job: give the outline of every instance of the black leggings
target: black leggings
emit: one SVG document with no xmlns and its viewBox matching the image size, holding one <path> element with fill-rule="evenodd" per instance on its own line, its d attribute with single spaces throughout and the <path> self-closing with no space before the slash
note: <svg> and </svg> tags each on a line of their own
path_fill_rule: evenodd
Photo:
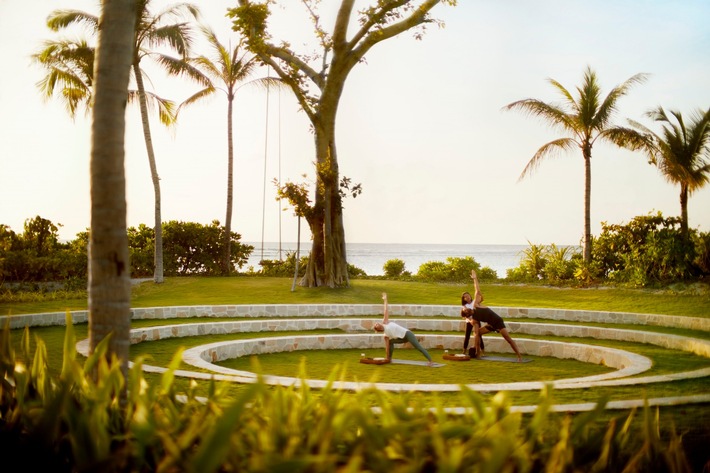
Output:
<svg viewBox="0 0 710 473">
<path fill-rule="evenodd" d="M 466 324 L 466 330 L 464 342 L 463 347 L 464 352 L 466 352 L 468 348 L 471 335 L 473 331 L 473 327 L 472 324 L 467 321 Z M 480 348 L 483 352 L 484 349 L 484 342 L 481 334 L 479 332 Z"/>
</svg>

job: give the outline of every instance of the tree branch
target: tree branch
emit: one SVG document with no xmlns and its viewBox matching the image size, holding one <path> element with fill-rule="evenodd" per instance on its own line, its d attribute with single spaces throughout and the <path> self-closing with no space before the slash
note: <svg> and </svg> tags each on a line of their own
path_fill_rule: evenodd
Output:
<svg viewBox="0 0 710 473">
<path fill-rule="evenodd" d="M 357 35 L 350 43 L 353 53 L 349 58 L 347 69 L 351 68 L 376 44 L 399 34 L 427 21 L 427 15 L 432 8 L 438 4 L 442 0 L 426 0 L 408 17 L 396 23 L 390 25 L 377 31 L 372 31 L 366 35 L 360 45 L 355 48 L 355 41 L 362 37 Z M 375 23 L 368 22 L 363 28 L 372 28 L 375 24 L 380 22 L 388 12 L 407 3 L 407 0 L 400 0 L 384 6 L 379 15 L 380 19 Z"/>
<path fill-rule="evenodd" d="M 354 0 L 343 0 L 336 19 L 333 36 L 334 49 L 337 51 L 342 51 L 347 46 L 346 37 L 348 27 L 354 4 Z"/>
</svg>

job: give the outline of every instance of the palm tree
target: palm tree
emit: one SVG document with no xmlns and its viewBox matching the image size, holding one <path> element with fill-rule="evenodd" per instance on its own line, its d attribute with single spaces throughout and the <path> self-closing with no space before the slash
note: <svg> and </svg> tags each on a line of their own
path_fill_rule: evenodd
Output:
<svg viewBox="0 0 710 473">
<path fill-rule="evenodd" d="M 186 18 L 196 19 L 200 16 L 197 7 L 189 4 L 179 4 L 168 7 L 154 16 L 149 10 L 150 0 L 135 0 L 136 24 L 134 41 L 132 67 L 138 93 L 129 93 L 129 100 L 138 99 L 140 108 L 144 135 L 155 196 L 154 251 L 155 264 L 154 271 L 154 279 L 156 283 L 163 283 L 162 228 L 160 182 L 153 147 L 148 116 L 149 100 L 158 105 L 160 121 L 167 126 L 175 123 L 174 104 L 146 91 L 144 83 L 144 73 L 141 68 L 141 60 L 150 57 L 171 76 L 186 75 L 199 81 L 203 77 L 185 60 L 192 45 L 192 27 L 186 22 L 170 23 L 174 18 Z M 98 31 L 98 18 L 85 12 L 76 10 L 57 10 L 50 15 L 46 24 L 55 32 L 74 24 L 86 24 L 96 32 Z M 176 59 L 154 48 L 167 48 L 178 53 L 181 57 Z"/>
<path fill-rule="evenodd" d="M 554 140 L 540 147 L 528 163 L 520 175 L 521 179 L 533 172 L 545 157 L 564 151 L 569 151 L 577 148 L 581 148 L 585 169 L 584 204 L 584 241 L 583 258 L 588 264 L 591 260 L 591 221 L 590 212 L 591 190 L 591 169 L 592 147 L 599 139 L 631 150 L 648 149 L 649 141 L 647 137 L 633 129 L 615 126 L 611 124 L 612 117 L 617 108 L 618 100 L 625 95 L 634 84 L 645 82 L 647 74 L 636 74 L 620 85 L 612 89 L 602 101 L 600 88 L 595 72 L 588 66 L 585 70 L 581 87 L 577 88 L 577 98 L 558 82 L 553 79 L 548 79 L 550 83 L 561 94 L 563 101 L 562 105 L 552 104 L 530 98 L 514 102 L 505 106 L 504 110 L 520 110 L 533 116 L 545 119 L 553 126 L 572 135 Z"/>
<path fill-rule="evenodd" d="M 687 208 L 689 195 L 698 190 L 710 181 L 710 108 L 704 113 L 700 110 L 695 111 L 687 127 L 681 112 L 670 110 L 670 117 L 661 106 L 646 113 L 649 118 L 662 124 L 662 136 L 658 135 L 639 123 L 631 121 L 634 126 L 653 137 L 656 149 L 649 153 L 650 161 L 657 166 L 667 181 L 680 186 L 681 224 L 681 232 L 683 236 L 688 236 L 688 215 Z"/>
<path fill-rule="evenodd" d="M 206 87 L 184 101 L 178 109 L 195 103 L 207 97 L 220 90 L 226 94 L 228 102 L 227 119 L 228 164 L 227 175 L 227 201 L 225 223 L 225 230 L 223 238 L 224 252 L 222 257 L 221 270 L 223 275 L 229 275 L 231 268 L 231 227 L 233 208 L 233 170 L 234 166 L 233 147 L 233 104 L 238 90 L 244 85 L 281 85 L 281 81 L 276 78 L 261 78 L 244 82 L 260 64 L 257 58 L 246 53 L 241 54 L 239 46 L 231 50 L 223 45 L 218 39 L 213 30 L 203 26 L 201 30 L 207 39 L 211 48 L 212 58 L 203 55 L 189 60 L 194 65 L 205 74 Z"/>
<path fill-rule="evenodd" d="M 100 29 L 96 56 L 95 83 L 91 141 L 91 223 L 89 253 L 89 332 L 90 348 L 92 352 L 101 341 L 110 334 L 108 357 L 115 354 L 120 361 L 124 378 L 127 374 L 130 339 L 130 278 L 128 243 L 126 229 L 125 175 L 124 168 L 125 106 L 130 75 L 135 19 L 134 12 L 135 0 L 107 0 L 102 3 L 101 23 L 108 26 Z"/>
</svg>

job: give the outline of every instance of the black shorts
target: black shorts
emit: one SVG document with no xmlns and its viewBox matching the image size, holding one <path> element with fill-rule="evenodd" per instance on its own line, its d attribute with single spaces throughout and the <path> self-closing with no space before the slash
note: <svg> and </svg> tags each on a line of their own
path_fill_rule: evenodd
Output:
<svg viewBox="0 0 710 473">
<path fill-rule="evenodd" d="M 502 324 L 503 326 L 497 329 L 492 326 L 493 325 L 487 324 L 482 328 L 488 329 L 488 332 L 499 332 L 499 330 L 505 328 L 505 324 L 503 322 Z"/>
</svg>

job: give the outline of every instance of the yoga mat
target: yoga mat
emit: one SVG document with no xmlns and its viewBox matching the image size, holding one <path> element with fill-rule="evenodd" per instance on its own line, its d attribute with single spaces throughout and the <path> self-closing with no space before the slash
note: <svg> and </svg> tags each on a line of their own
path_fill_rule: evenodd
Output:
<svg viewBox="0 0 710 473">
<path fill-rule="evenodd" d="M 427 366 L 428 362 L 426 361 L 410 360 L 392 359 L 391 362 L 393 364 L 399 364 L 414 365 Z M 432 366 L 433 367 L 442 367 L 447 365 L 440 363 L 439 363 L 434 362 Z"/>
<path fill-rule="evenodd" d="M 517 358 L 513 357 L 497 356 L 490 355 L 486 355 L 481 358 L 471 358 L 472 361 L 483 361 L 504 362 L 517 362 Z M 530 359 L 522 358 L 522 363 L 532 362 L 534 360 Z"/>
</svg>

